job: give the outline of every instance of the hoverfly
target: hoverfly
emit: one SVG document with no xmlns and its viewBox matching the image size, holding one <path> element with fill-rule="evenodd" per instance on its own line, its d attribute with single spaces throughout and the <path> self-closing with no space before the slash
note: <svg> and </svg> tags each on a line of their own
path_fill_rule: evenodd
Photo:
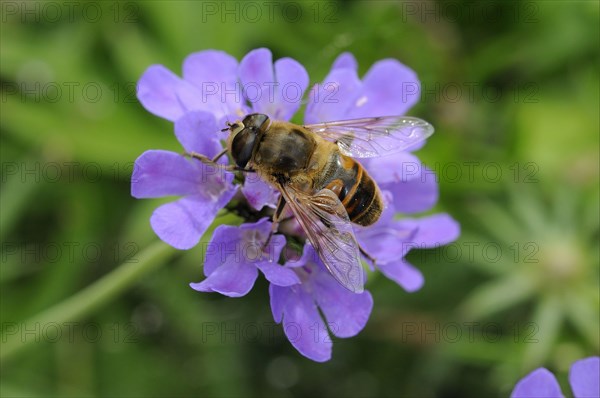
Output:
<svg viewBox="0 0 600 398">
<path fill-rule="evenodd" d="M 231 123 L 222 131 L 229 131 L 226 148 L 213 159 L 197 154 L 190 155 L 214 166 L 217 159 L 229 151 L 236 166 L 225 166 L 226 170 L 235 171 L 256 172 L 261 178 L 279 191 L 281 195 L 273 217 L 273 234 L 277 230 L 285 205 L 289 207 L 325 266 L 336 280 L 349 290 L 358 293 L 362 292 L 365 278 L 360 259 L 361 252 L 368 258 L 372 258 L 360 248 L 353 231 L 352 223 L 364 226 L 372 225 L 378 220 L 384 207 L 380 191 L 376 183 L 356 159 L 382 156 L 405 150 L 429 137 L 434 130 L 432 125 L 418 118 L 401 116 L 389 116 L 337 121 L 302 126 L 287 122 L 272 120 L 265 114 L 254 113 L 245 116 L 243 120 Z"/>
</svg>

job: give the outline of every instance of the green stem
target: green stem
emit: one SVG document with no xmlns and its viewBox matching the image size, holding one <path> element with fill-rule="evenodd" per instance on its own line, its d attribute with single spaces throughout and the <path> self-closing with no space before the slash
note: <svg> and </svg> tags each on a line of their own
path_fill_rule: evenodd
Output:
<svg viewBox="0 0 600 398">
<path fill-rule="evenodd" d="M 2 338 L 2 348 L 0 352 L 0 362 L 3 362 L 34 342 L 45 341 L 40 335 L 44 325 L 51 323 L 60 325 L 83 318 L 102 306 L 106 304 L 138 281 L 145 275 L 162 265 L 166 264 L 168 259 L 177 251 L 162 242 L 156 242 L 148 247 L 139 254 L 137 262 L 124 263 L 102 278 L 86 288 L 18 325 L 14 324 L 14 329 L 9 331 L 10 324 L 5 323 Z M 34 338 L 33 331 L 22 340 L 20 330 L 36 330 Z M 40 325 L 40 327 L 31 328 L 36 325 Z"/>
</svg>

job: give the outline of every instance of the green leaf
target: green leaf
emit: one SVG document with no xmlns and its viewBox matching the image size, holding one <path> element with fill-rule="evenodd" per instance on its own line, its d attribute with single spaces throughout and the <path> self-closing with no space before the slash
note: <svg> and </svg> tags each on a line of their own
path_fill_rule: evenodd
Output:
<svg viewBox="0 0 600 398">
<path fill-rule="evenodd" d="M 557 340 L 564 318 L 564 305 L 558 296 L 552 295 L 548 295 L 540 300 L 531 319 L 537 327 L 537 333 L 531 338 L 535 339 L 535 343 L 526 346 L 523 356 L 523 370 L 528 371 L 542 365 L 548 358 Z"/>
<path fill-rule="evenodd" d="M 479 319 L 493 315 L 501 311 L 517 305 L 534 296 L 538 284 L 531 274 L 522 272 L 513 272 L 502 278 L 498 278 L 479 287 L 470 295 L 460 307 L 459 311 L 465 315 L 468 319 Z"/>
</svg>

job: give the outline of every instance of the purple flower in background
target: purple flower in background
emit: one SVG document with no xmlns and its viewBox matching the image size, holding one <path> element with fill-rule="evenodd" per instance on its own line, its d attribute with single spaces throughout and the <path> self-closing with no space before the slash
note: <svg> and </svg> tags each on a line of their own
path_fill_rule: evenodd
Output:
<svg viewBox="0 0 600 398">
<path fill-rule="evenodd" d="M 265 246 L 272 224 L 265 218 L 254 223 L 217 227 L 207 247 L 204 264 L 205 280 L 190 285 L 198 291 L 219 293 L 232 297 L 244 296 L 252 289 L 260 271 L 270 283 L 271 307 L 275 320 L 283 324 L 285 335 L 300 353 L 316 361 L 325 361 L 331 358 L 332 345 L 328 330 L 337 337 L 352 337 L 365 327 L 373 305 L 371 293 L 356 294 L 344 288 L 326 270 L 310 244 L 305 244 L 302 258 L 279 265 L 280 254 L 286 249 L 286 236 L 276 233 Z M 220 131 L 227 121 L 239 120 L 251 112 L 264 113 L 276 120 L 290 120 L 299 108 L 310 81 L 303 65 L 288 57 L 273 62 L 271 52 L 265 48 L 250 51 L 240 62 L 222 51 L 208 50 L 192 54 L 184 60 L 182 78 L 160 65 L 149 66 L 138 83 L 138 99 L 147 110 L 174 123 L 176 137 L 186 151 L 213 157 L 223 149 L 221 141 L 228 137 Z M 435 176 L 411 151 L 380 158 L 360 160 L 381 188 L 387 207 L 379 221 L 370 227 L 354 226 L 357 241 L 376 259 L 376 267 L 386 276 L 410 292 L 420 289 L 424 282 L 422 273 L 403 258 L 411 249 L 436 247 L 454 241 L 459 236 L 459 226 L 449 215 L 442 213 L 419 218 L 393 219 L 396 213 L 412 214 L 430 210 L 438 200 L 438 188 Z M 150 219 L 153 230 L 162 240 L 179 249 L 188 249 L 196 245 L 218 213 L 236 194 L 240 186 L 234 184 L 234 175 L 173 152 L 155 150 L 146 152 L 137 159 L 132 180 L 132 195 L 137 198 L 179 196 L 183 198 L 158 207 Z M 324 82 L 314 85 L 308 96 L 304 122 L 308 124 L 365 117 L 403 115 L 420 97 L 420 84 L 414 72 L 396 60 L 388 59 L 376 62 L 361 80 L 357 73 L 357 62 L 350 53 L 339 55 Z M 239 190 L 249 205 L 244 212 L 275 206 L 279 193 L 254 174 L 246 174 Z M 410 151 L 418 150 L 424 143 L 418 143 Z M 226 156 L 218 161 L 227 163 Z"/>
<path fill-rule="evenodd" d="M 331 359 L 332 343 L 327 328 L 337 337 L 344 338 L 355 336 L 364 328 L 372 310 L 373 300 L 368 291 L 356 294 L 346 289 L 329 274 L 311 245 L 306 243 L 302 256 L 299 260 L 286 262 L 286 268 L 295 270 L 303 283 L 286 286 L 282 286 L 272 282 L 269 288 L 271 307 L 275 321 L 279 323 L 283 322 L 284 333 L 293 346 L 303 355 L 315 361 L 322 362 Z M 319 308 L 324 315 L 325 321 L 319 313 Z"/>
<path fill-rule="evenodd" d="M 590 357 L 576 361 L 572 365 L 569 374 L 569 381 L 575 398 L 591 398 L 600 397 L 600 357 Z M 511 394 L 511 398 L 551 398 L 564 397 L 556 378 L 551 372 L 544 368 L 538 368 L 526 376 L 517 383 Z"/>
</svg>

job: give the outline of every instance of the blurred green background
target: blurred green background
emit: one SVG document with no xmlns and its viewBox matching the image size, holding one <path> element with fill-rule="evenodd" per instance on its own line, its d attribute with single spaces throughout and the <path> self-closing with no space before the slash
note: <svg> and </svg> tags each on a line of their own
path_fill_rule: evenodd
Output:
<svg viewBox="0 0 600 398">
<path fill-rule="evenodd" d="M 536 367 L 545 366 L 555 372 L 568 393 L 567 370 L 574 360 L 599 353 L 599 3 L 595 1 L 483 2 L 315 2 L 58 2 L 2 1 L 1 6 L 1 223 L 1 296 L 2 338 L 0 395 L 5 396 L 119 396 L 299 397 L 307 395 L 361 397 L 388 396 L 507 396 L 517 380 Z M 270 47 L 276 59 L 288 55 L 305 65 L 313 84 L 324 78 L 337 54 L 350 50 L 357 58 L 361 75 L 377 60 L 394 57 L 417 71 L 423 86 L 422 100 L 409 113 L 432 122 L 437 132 L 417 155 L 439 174 L 440 200 L 434 211 L 448 211 L 463 226 L 460 240 L 445 248 L 411 252 L 408 259 L 425 273 L 425 288 L 411 295 L 377 273 L 371 276 L 368 285 L 376 305 L 366 329 L 355 338 L 335 341 L 332 361 L 320 365 L 295 352 L 271 317 L 266 281 L 260 279 L 248 297 L 236 299 L 194 292 L 187 283 L 202 280 L 202 246 L 180 253 L 159 243 L 148 222 L 153 209 L 167 200 L 134 200 L 129 192 L 132 161 L 146 149 L 180 150 L 170 123 L 146 112 L 135 98 L 135 82 L 150 64 L 163 64 L 178 74 L 186 54 L 205 49 L 222 49 L 241 59 L 251 48 Z"/>
</svg>

